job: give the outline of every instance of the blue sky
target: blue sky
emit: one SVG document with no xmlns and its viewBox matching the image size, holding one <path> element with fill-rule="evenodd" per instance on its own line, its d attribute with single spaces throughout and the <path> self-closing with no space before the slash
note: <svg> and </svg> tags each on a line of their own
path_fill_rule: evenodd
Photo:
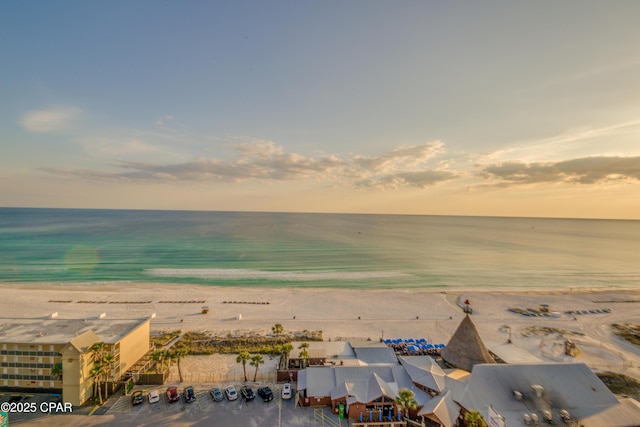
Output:
<svg viewBox="0 0 640 427">
<path fill-rule="evenodd" d="M 97 2 L 3 2 L 0 6 L 0 206 L 25 206 L 333 212 L 629 218 L 640 219 L 640 33 L 638 2 L 383 2 L 379 1 Z"/>
</svg>

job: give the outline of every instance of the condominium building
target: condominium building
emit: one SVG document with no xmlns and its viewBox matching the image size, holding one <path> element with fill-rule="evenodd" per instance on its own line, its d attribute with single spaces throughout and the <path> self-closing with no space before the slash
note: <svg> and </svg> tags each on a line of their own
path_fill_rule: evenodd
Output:
<svg viewBox="0 0 640 427">
<path fill-rule="evenodd" d="M 93 395 L 94 383 L 91 373 L 94 363 L 91 348 L 95 343 L 104 343 L 104 354 L 111 354 L 113 362 L 107 372 L 106 381 L 115 381 L 150 350 L 149 330 L 150 318 L 140 319 L 109 319 L 103 314 L 89 319 L 62 319 L 56 313 L 45 318 L 9 319 L 0 317 L 0 389 L 20 391 L 61 393 L 64 401 L 77 405 L 84 403 Z"/>
</svg>

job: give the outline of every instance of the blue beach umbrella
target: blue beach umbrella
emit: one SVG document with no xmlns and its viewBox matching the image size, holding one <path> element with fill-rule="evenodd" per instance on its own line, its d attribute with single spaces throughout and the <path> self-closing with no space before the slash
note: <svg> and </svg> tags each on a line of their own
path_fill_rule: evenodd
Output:
<svg viewBox="0 0 640 427">
<path fill-rule="evenodd" d="M 389 408 L 388 417 L 389 420 L 393 419 L 392 418 L 392 412 L 391 408 Z"/>
</svg>

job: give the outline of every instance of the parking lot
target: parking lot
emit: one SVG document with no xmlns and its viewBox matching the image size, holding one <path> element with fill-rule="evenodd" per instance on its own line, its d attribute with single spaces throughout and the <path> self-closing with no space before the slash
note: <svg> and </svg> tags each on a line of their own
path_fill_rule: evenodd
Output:
<svg viewBox="0 0 640 427">
<path fill-rule="evenodd" d="M 110 397 L 104 406 L 97 410 L 92 406 L 74 407 L 72 413 L 44 413 L 40 411 L 33 413 L 9 414 L 10 425 L 14 424 L 37 427 L 50 427 L 52 423 L 69 427 L 87 427 L 154 426 L 159 425 L 193 427 L 216 425 L 232 425 L 252 427 L 265 426 L 307 427 L 314 426 L 338 427 L 347 425 L 346 420 L 338 420 L 336 416 L 330 414 L 330 408 L 303 408 L 295 406 L 295 396 L 287 400 L 281 398 L 282 384 L 250 384 L 255 393 L 259 387 L 267 385 L 273 390 L 273 400 L 265 403 L 257 394 L 254 400 L 245 402 L 240 395 L 236 401 L 223 400 L 216 403 L 208 392 L 214 384 L 194 384 L 197 400 L 186 404 L 182 391 L 189 383 L 160 386 L 137 386 L 131 391 L 142 390 L 145 397 L 144 403 L 133 407 L 130 395 L 126 396 L 119 394 Z M 18 401 L 33 404 L 39 409 L 43 403 L 46 407 L 52 402 L 62 402 L 60 395 L 12 393 L 0 393 L 0 402 Z M 181 394 L 180 402 L 168 403 L 164 392 L 171 385 L 176 386 Z M 148 404 L 147 393 L 154 389 L 159 391 L 161 398 L 158 403 Z M 221 391 L 229 384 L 215 384 Z M 243 384 L 233 384 L 239 393 Z"/>
<path fill-rule="evenodd" d="M 190 425 L 209 425 L 213 423 L 223 425 L 262 426 L 266 425 L 277 426 L 309 426 L 316 425 L 313 421 L 313 410 L 295 407 L 294 398 L 287 400 L 281 399 L 281 392 L 282 386 L 278 384 L 268 384 L 273 391 L 273 400 L 265 403 L 258 395 L 253 401 L 245 402 L 240 395 L 236 401 L 228 401 L 225 395 L 224 400 L 217 402 L 213 400 L 209 392 L 210 387 L 194 386 L 196 394 L 196 400 L 187 404 L 183 395 L 178 402 L 169 403 L 165 395 L 167 385 L 160 387 L 137 387 L 133 390 L 142 390 L 146 398 L 149 391 L 155 389 L 161 393 L 160 402 L 149 404 L 146 400 L 143 404 L 132 406 L 129 396 L 120 396 L 105 414 L 113 416 L 117 419 L 126 420 L 126 425 L 148 425 L 172 423 Z M 251 386 L 254 392 L 265 384 Z M 177 385 L 180 392 L 189 384 Z M 228 384 L 219 384 L 215 386 L 223 390 Z M 242 384 L 233 384 L 239 393 Z"/>
</svg>

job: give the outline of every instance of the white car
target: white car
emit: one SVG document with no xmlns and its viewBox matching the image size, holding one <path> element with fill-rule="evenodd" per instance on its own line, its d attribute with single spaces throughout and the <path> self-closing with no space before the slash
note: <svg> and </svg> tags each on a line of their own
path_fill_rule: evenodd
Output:
<svg viewBox="0 0 640 427">
<path fill-rule="evenodd" d="M 238 394 L 234 387 L 235 386 L 227 386 L 225 389 L 225 393 L 229 401 L 235 400 L 238 398 Z"/>
<path fill-rule="evenodd" d="M 148 395 L 148 401 L 150 404 L 159 402 L 160 398 L 160 396 L 157 390 L 151 390 Z"/>
<path fill-rule="evenodd" d="M 292 391 L 291 384 L 289 383 L 285 383 L 283 386 L 282 392 L 281 395 L 282 399 L 290 399 L 292 395 Z"/>
</svg>

